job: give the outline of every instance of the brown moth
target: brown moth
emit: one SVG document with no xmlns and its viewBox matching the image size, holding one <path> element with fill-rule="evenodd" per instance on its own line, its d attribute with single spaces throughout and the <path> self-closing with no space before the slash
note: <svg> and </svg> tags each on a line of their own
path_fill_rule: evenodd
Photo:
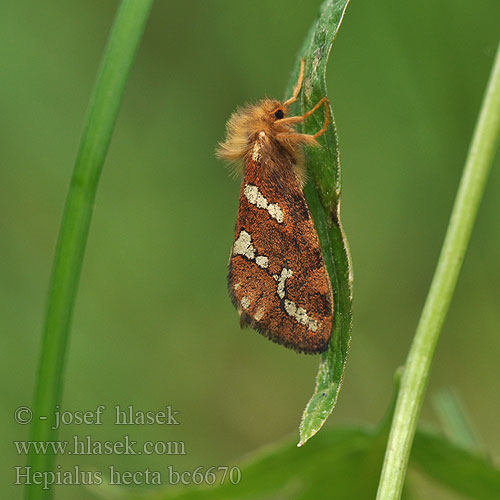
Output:
<svg viewBox="0 0 500 500">
<path fill-rule="evenodd" d="M 290 105 L 296 101 L 301 88 L 304 72 L 304 61 L 302 61 L 299 77 L 291 98 L 284 102 L 267 99 L 237 110 L 228 121 L 226 141 L 220 143 L 217 153 L 218 157 L 234 162 L 243 161 L 244 165 L 234 242 L 229 261 L 228 284 L 230 297 L 239 314 L 242 327 L 250 326 L 273 341 L 300 352 L 318 353 L 327 350 L 331 334 L 333 318 L 333 296 L 330 282 L 316 230 L 303 191 L 306 174 L 303 145 L 319 146 L 316 139 L 326 131 L 329 124 L 328 98 L 324 97 L 305 115 L 287 117 Z M 293 124 L 303 121 L 318 109 L 325 103 L 325 120 L 322 129 L 313 135 L 298 133 Z"/>
</svg>

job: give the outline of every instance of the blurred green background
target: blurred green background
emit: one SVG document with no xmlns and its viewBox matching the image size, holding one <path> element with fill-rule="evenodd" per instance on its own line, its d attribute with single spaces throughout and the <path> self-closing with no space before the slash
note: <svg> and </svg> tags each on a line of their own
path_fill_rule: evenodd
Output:
<svg viewBox="0 0 500 500">
<path fill-rule="evenodd" d="M 199 465 L 229 465 L 256 448 L 296 433 L 302 410 L 312 392 L 318 358 L 293 353 L 249 330 L 242 331 L 226 291 L 226 267 L 233 236 L 239 186 L 212 155 L 224 132 L 225 121 L 236 106 L 266 96 L 281 97 L 297 52 L 319 8 L 321 0 L 178 2 L 156 1 L 130 78 L 99 188 L 73 322 L 64 387 L 63 409 L 83 411 L 104 403 L 108 409 L 104 425 L 94 428 L 69 426 L 61 430 L 61 440 L 90 433 L 95 440 L 117 440 L 127 433 L 135 440 L 183 440 L 186 444 L 187 456 L 110 456 L 60 457 L 58 463 L 65 470 L 77 464 L 102 469 L 111 464 L 122 470 L 160 469 L 171 463 L 177 470 L 189 470 Z M 499 35 L 500 3 L 496 0 L 445 0 L 435 3 L 352 0 L 329 61 L 328 84 L 340 138 L 343 170 L 343 220 L 350 244 L 354 266 L 354 327 L 349 361 L 339 402 L 327 425 L 378 423 L 391 398 L 393 371 L 404 362 L 436 262 Z M 12 485 L 15 465 L 25 465 L 25 458 L 17 455 L 11 441 L 28 438 L 28 428 L 14 423 L 14 408 L 31 404 L 46 294 L 57 233 L 89 95 L 118 2 L 90 0 L 44 2 L 32 1 L 2 3 L 0 103 L 0 288 L 2 409 L 0 431 L 6 449 L 2 454 L 3 498 L 21 499 L 21 488 Z M 499 367 L 500 293 L 500 160 L 496 158 L 458 286 L 437 350 L 422 420 L 433 423 L 432 394 L 445 385 L 457 389 L 493 460 L 500 460 L 500 386 Z M 144 410 L 160 410 L 167 404 L 181 411 L 179 427 L 149 426 L 123 428 L 112 424 L 112 408 L 118 404 Z M 59 487 L 55 499 L 79 500 L 90 497 L 84 487 Z M 433 488 L 433 498 L 456 498 Z"/>
</svg>

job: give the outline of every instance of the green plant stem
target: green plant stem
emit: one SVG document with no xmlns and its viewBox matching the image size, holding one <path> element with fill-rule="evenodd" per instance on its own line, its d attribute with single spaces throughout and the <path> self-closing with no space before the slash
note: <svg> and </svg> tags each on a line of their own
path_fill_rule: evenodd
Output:
<svg viewBox="0 0 500 500">
<path fill-rule="evenodd" d="M 474 133 L 439 260 L 407 360 L 398 397 L 388 442 L 377 496 L 378 500 L 395 500 L 401 497 L 409 457 L 420 411 L 422 406 L 431 363 L 435 348 L 456 284 L 491 165 L 493 161 L 500 134 L 500 44 Z"/>
<path fill-rule="evenodd" d="M 97 187 L 129 72 L 152 5 L 152 0 L 122 0 L 110 35 L 90 102 L 87 116 L 67 198 L 54 260 L 44 326 L 34 400 L 31 439 L 35 441 L 53 441 L 57 439 L 57 430 L 52 429 L 54 412 L 61 399 L 64 365 L 72 312 L 78 285 Z M 35 471 L 49 471 L 53 469 L 55 456 L 51 453 L 37 455 L 33 453 L 28 456 L 28 465 Z M 30 500 L 51 498 L 51 490 L 43 490 L 38 484 L 26 485 L 25 498 Z M 47 417 L 46 421 L 39 418 Z"/>
</svg>

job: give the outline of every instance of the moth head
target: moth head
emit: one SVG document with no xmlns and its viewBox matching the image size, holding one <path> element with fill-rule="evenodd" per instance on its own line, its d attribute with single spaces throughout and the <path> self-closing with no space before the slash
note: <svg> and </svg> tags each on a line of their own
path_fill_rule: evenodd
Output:
<svg viewBox="0 0 500 500">
<path fill-rule="evenodd" d="M 266 100 L 261 101 L 261 106 L 262 114 L 261 118 L 263 122 L 265 122 L 271 127 L 280 127 L 280 121 L 288 115 L 289 109 L 287 105 L 283 102 L 275 100 Z"/>
<path fill-rule="evenodd" d="M 282 125 L 279 122 L 289 113 L 289 109 L 287 105 L 281 101 L 270 99 L 264 99 L 255 104 L 240 108 L 235 111 L 227 123 L 227 132 L 225 141 L 219 144 L 217 151 L 217 155 L 225 160 L 234 161 L 238 161 L 244 158 L 253 147 L 253 142 L 260 132 L 264 132 L 270 135 L 287 130 L 289 130 L 290 126 Z"/>
</svg>

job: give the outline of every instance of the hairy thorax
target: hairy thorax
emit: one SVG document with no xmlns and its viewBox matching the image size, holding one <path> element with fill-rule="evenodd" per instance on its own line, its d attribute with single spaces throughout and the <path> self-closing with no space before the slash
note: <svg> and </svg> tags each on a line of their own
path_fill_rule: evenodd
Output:
<svg viewBox="0 0 500 500">
<path fill-rule="evenodd" d="M 311 136 L 299 133 L 296 129 L 294 123 L 294 117 L 288 118 L 289 109 L 286 104 L 278 100 L 264 99 L 255 104 L 238 109 L 233 113 L 227 124 L 227 133 L 226 140 L 220 144 L 217 152 L 218 156 L 235 164 L 237 168 L 248 158 L 259 159 L 265 158 L 263 175 L 270 174 L 276 169 L 293 169 L 301 186 L 305 183 L 305 174 L 303 148 L 303 144 L 317 145 L 316 140 Z"/>
</svg>

